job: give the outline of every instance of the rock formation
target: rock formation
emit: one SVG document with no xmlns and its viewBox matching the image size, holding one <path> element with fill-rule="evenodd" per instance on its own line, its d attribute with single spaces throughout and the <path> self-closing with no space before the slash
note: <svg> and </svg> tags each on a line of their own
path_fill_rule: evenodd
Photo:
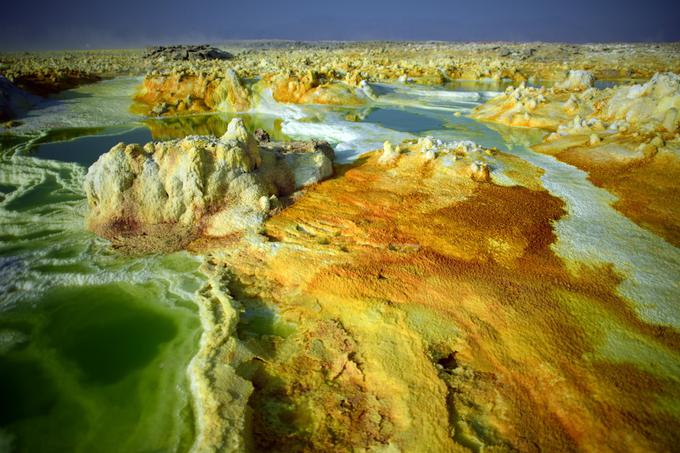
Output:
<svg viewBox="0 0 680 453">
<path fill-rule="evenodd" d="M 271 88 L 273 97 L 277 102 L 303 104 L 359 105 L 365 104 L 367 96 L 364 91 L 351 86 L 341 81 L 335 80 L 332 75 L 320 73 L 316 71 L 308 71 L 303 74 L 277 74 L 265 79 L 265 85 Z"/>
<path fill-rule="evenodd" d="M 644 133 L 659 131 L 671 133 L 676 132 L 680 118 L 677 113 L 680 106 L 680 77 L 673 73 L 657 73 L 645 84 L 615 87 L 599 90 L 592 88 L 592 74 L 584 71 L 571 71 L 566 79 L 550 89 L 528 87 L 521 85 L 517 88 L 510 87 L 502 94 L 475 109 L 471 115 L 475 118 L 515 126 L 541 127 L 550 130 L 556 130 L 562 135 L 568 135 L 569 131 L 581 132 L 589 128 L 600 132 L 604 127 L 613 132 L 629 130 Z"/>
<path fill-rule="evenodd" d="M 148 143 L 144 146 L 119 144 L 103 155 L 89 169 L 85 183 L 85 189 L 90 209 L 87 220 L 88 228 L 102 236 L 112 239 L 123 237 L 133 238 L 132 242 L 146 236 L 138 248 L 152 247 L 172 249 L 184 246 L 199 235 L 219 237 L 256 231 L 264 218 L 281 205 L 280 198 L 288 196 L 298 189 L 315 183 L 332 175 L 333 150 L 324 142 L 268 143 L 261 147 L 238 119 L 233 119 L 223 137 L 196 136 L 174 141 Z"/>
<path fill-rule="evenodd" d="M 232 54 L 228 52 L 206 44 L 207 45 L 186 45 L 164 46 L 158 46 L 147 48 L 143 58 L 158 59 L 162 61 L 176 60 L 181 61 L 208 60 L 227 60 L 233 58 Z"/>
<path fill-rule="evenodd" d="M 40 98 L 30 94 L 16 87 L 8 80 L 4 77 L 0 75 L 0 122 L 9 120 L 28 110 L 31 106 L 39 102 Z"/>
<path fill-rule="evenodd" d="M 146 76 L 142 86 L 135 97 L 138 106 L 141 113 L 156 116 L 184 113 L 192 113 L 209 111 L 242 112 L 250 109 L 251 99 L 249 90 L 245 87 L 236 73 L 233 69 L 227 68 L 226 70 L 209 72 L 189 72 L 182 70 L 167 72 L 152 72 Z"/>
<path fill-rule="evenodd" d="M 0 71 L 17 86 L 29 92 L 44 95 L 118 75 L 146 75 L 145 88 L 139 100 L 146 105 L 140 113 L 153 115 L 213 111 L 223 109 L 241 111 L 247 108 L 246 95 L 219 106 L 225 98 L 212 99 L 210 93 L 224 80 L 227 86 L 234 83 L 227 71 L 232 70 L 243 80 L 260 80 L 258 87 L 271 89 L 275 99 L 284 102 L 358 105 L 371 98 L 370 88 L 365 82 L 394 82 L 401 80 L 424 84 L 441 85 L 457 79 L 520 83 L 541 80 L 560 81 L 570 69 L 587 67 L 589 72 L 577 69 L 562 84 L 566 98 L 569 91 L 585 87 L 595 78 L 614 80 L 648 77 L 659 71 L 680 71 L 680 54 L 674 44 L 653 45 L 628 44 L 568 46 L 552 44 L 509 44 L 502 47 L 493 44 L 475 43 L 340 43 L 324 48 L 309 44 L 283 46 L 265 43 L 234 43 L 229 53 L 204 46 L 175 46 L 140 50 L 74 51 L 56 53 L 0 54 Z"/>
<path fill-rule="evenodd" d="M 0 72 L 18 87 L 30 93 L 41 96 L 45 96 L 85 84 L 92 83 L 108 78 L 119 76 L 140 75 L 152 69 L 154 64 L 152 60 L 144 58 L 140 50 L 132 49 L 122 50 L 93 50 L 46 52 L 0 54 Z"/>
<path fill-rule="evenodd" d="M 498 152 L 494 149 L 484 148 L 471 141 L 446 142 L 430 137 L 423 137 L 416 140 L 407 140 L 394 147 L 388 140 L 384 143 L 382 155 L 377 159 L 379 164 L 387 166 L 396 166 L 402 155 L 409 156 L 420 156 L 423 162 L 433 162 L 438 168 L 445 167 L 447 174 L 459 176 L 468 177 L 477 182 L 488 182 L 492 181 L 490 164 L 494 162 L 493 156 Z"/>
<path fill-rule="evenodd" d="M 119 75 L 142 75 L 154 71 L 222 72 L 229 66 L 245 79 L 263 78 L 291 73 L 304 74 L 311 69 L 327 77 L 327 82 L 341 82 L 351 87 L 357 87 L 361 81 L 380 82 L 411 80 L 420 84 L 443 84 L 455 79 L 522 82 L 536 80 L 560 81 L 569 69 L 586 67 L 597 79 L 620 80 L 651 77 L 655 72 L 669 71 L 680 72 L 680 55 L 676 43 L 662 44 L 593 44 L 574 46 L 544 43 L 499 45 L 492 43 L 396 43 L 374 42 L 325 44 L 321 46 L 308 43 L 293 43 L 285 45 L 269 42 L 236 42 L 229 45 L 233 58 L 228 58 L 227 52 L 204 46 L 177 46 L 149 49 L 49 52 L 0 54 L 0 71 L 20 88 L 38 94 L 51 93 L 81 84 Z"/>
<path fill-rule="evenodd" d="M 472 114 L 473 118 L 514 126 L 545 128 L 556 128 L 558 124 L 568 118 L 567 113 L 557 106 L 546 102 L 547 89 L 543 88 L 528 87 L 522 82 L 517 88 L 510 86 L 500 95 L 477 107 Z"/>
<path fill-rule="evenodd" d="M 555 85 L 556 88 L 569 91 L 582 91 L 593 86 L 594 78 L 591 72 L 583 70 L 571 70 L 563 81 L 559 82 Z"/>
</svg>

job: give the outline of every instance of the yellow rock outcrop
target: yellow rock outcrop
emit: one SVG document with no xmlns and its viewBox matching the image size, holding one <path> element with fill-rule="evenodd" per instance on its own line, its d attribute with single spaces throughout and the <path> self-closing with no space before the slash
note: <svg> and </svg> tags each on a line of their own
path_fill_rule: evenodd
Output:
<svg viewBox="0 0 680 453">
<path fill-rule="evenodd" d="M 269 85 L 272 91 L 273 98 L 278 102 L 304 104 L 358 105 L 365 103 L 366 97 L 361 91 L 341 81 L 335 80 L 325 74 L 320 74 L 315 71 L 309 71 L 302 75 L 290 74 L 278 74 L 265 79 L 265 84 Z"/>
<path fill-rule="evenodd" d="M 251 106 L 251 96 L 248 88 L 244 86 L 234 69 L 229 68 L 223 71 L 201 72 L 195 72 L 188 70 L 179 70 L 166 73 L 152 72 L 146 76 L 142 86 L 135 97 L 137 105 L 132 108 L 144 114 L 157 116 L 184 113 L 193 113 L 209 111 L 238 112 L 248 111 Z"/>
</svg>

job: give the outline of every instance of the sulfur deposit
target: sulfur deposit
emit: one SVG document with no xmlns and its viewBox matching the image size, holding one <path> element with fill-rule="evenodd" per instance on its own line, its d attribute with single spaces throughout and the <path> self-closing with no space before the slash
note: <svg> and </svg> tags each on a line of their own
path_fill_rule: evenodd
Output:
<svg viewBox="0 0 680 453">
<path fill-rule="evenodd" d="M 386 166 L 376 151 L 366 156 L 366 163 L 345 168 L 342 177 L 312 187 L 294 204 L 265 221 L 262 236 L 217 247 L 203 241 L 193 244 L 209 255 L 211 286 L 206 302 L 226 320 L 209 328 L 211 355 L 221 362 L 198 360 L 219 377 L 217 384 L 201 377 L 204 372 L 198 367 L 201 403 L 197 448 L 216 446 L 242 452 L 244 445 L 255 451 L 328 450 L 349 449 L 358 444 L 370 449 L 390 448 L 405 451 L 422 451 L 425 439 L 428 451 L 447 451 L 471 444 L 507 449 L 523 443 L 519 436 L 500 426 L 497 412 L 489 409 L 488 403 L 507 404 L 493 389 L 490 375 L 478 374 L 471 366 L 474 355 L 456 331 L 435 319 L 450 316 L 445 304 L 439 304 L 458 274 L 479 266 L 497 271 L 543 265 L 530 259 L 550 236 L 549 219 L 561 214 L 559 202 L 552 200 L 542 209 L 532 210 L 551 198 L 538 186 L 539 171 L 511 156 L 489 150 L 470 142 L 451 143 L 431 138 L 399 144 L 399 157 Z M 490 178 L 481 182 L 470 173 L 470 163 L 483 159 L 515 177 L 512 188 L 499 185 Z M 483 239 L 490 229 L 475 231 L 467 227 L 495 217 L 493 242 Z M 248 312 L 280 311 L 264 326 Z M 421 296 L 416 296 L 420 274 L 434 277 Z M 520 227 L 496 228 L 517 215 L 525 218 Z M 476 211 L 469 202 L 484 193 L 487 206 Z M 509 202 L 529 210 L 501 208 Z M 452 234 L 461 231 L 469 232 L 451 241 Z M 216 318 L 206 307 L 207 320 Z M 418 322 L 430 325 L 421 332 Z M 562 437 L 552 445 L 565 445 Z M 228 333 L 228 338 L 210 339 Z"/>
<path fill-rule="evenodd" d="M 326 74 L 315 71 L 308 71 L 303 74 L 278 74 L 266 77 L 261 84 L 266 88 L 271 89 L 273 97 L 277 102 L 303 104 L 360 105 L 366 102 L 367 96 L 365 92 L 338 79 L 337 74 Z"/>
<path fill-rule="evenodd" d="M 158 72 L 151 72 L 145 79 L 142 86 L 135 97 L 138 106 L 136 110 L 155 116 L 210 111 L 241 112 L 250 109 L 251 97 L 249 89 L 245 87 L 236 73 L 231 68 L 219 73 L 211 72 L 190 73 L 186 71 Z"/>
<path fill-rule="evenodd" d="M 254 385 L 249 400 L 254 451 L 323 451 L 354 448 L 445 452 L 468 448 L 499 450 L 596 450 L 605 443 L 616 450 L 656 449 L 673 442 L 676 434 L 653 428 L 665 420 L 677 420 L 677 408 L 667 411 L 641 405 L 633 389 L 650 382 L 649 394 L 679 394 L 671 373 L 673 358 L 662 356 L 656 369 L 635 354 L 623 363 L 600 342 L 625 327 L 636 340 L 620 340 L 634 349 L 637 339 L 654 342 L 663 348 L 677 348 L 674 331 L 644 324 L 616 293 L 617 277 L 604 269 L 572 275 L 550 247 L 556 238 L 551 226 L 565 214 L 563 203 L 543 190 L 540 170 L 516 157 L 468 142 L 450 143 L 431 137 L 392 145 L 364 156 L 360 163 L 341 169 L 341 176 L 311 187 L 296 203 L 265 221 L 263 239 L 205 251 L 213 262 L 224 266 L 229 296 L 254 310 L 274 310 L 265 328 L 246 310 L 236 329 L 240 345 L 254 354 L 233 365 Z M 490 170 L 489 178 L 477 178 L 470 166 L 483 161 Z M 630 410 L 639 416 L 631 425 Z"/>
<path fill-rule="evenodd" d="M 57 51 L 32 53 L 20 53 L 0 54 L 0 72 L 17 86 L 33 94 L 45 96 L 85 84 L 116 76 L 141 74 L 153 68 L 149 60 L 143 59 L 141 50 L 126 50 Z"/>
<path fill-rule="evenodd" d="M 198 236 L 220 237 L 256 231 L 264 219 L 281 204 L 281 199 L 304 187 L 333 175 L 333 151 L 327 144 L 317 142 L 290 144 L 268 143 L 261 148 L 239 119 L 233 119 L 223 137 L 197 136 L 165 142 L 152 142 L 143 146 L 119 144 L 103 155 L 90 167 L 84 184 L 90 210 L 87 222 L 90 229 L 107 238 L 130 237 L 139 240 L 141 249 L 152 247 L 167 249 L 181 248 Z M 144 243 L 144 236 L 151 242 Z"/>
<path fill-rule="evenodd" d="M 153 71 L 146 76 L 142 86 L 135 97 L 137 104 L 133 109 L 142 113 L 155 116 L 217 111 L 224 112 L 244 112 L 252 108 L 263 91 L 269 91 L 274 100 L 281 103 L 306 104 L 321 104 L 355 106 L 363 105 L 371 96 L 370 88 L 363 84 L 353 86 L 314 71 L 309 71 L 304 74 L 283 73 L 267 75 L 256 83 L 245 83 L 232 68 L 222 68 L 205 71 L 188 68 L 163 72 Z"/>
<path fill-rule="evenodd" d="M 446 168 L 446 172 L 452 175 L 467 176 L 478 182 L 491 182 L 491 166 L 490 162 L 494 162 L 493 156 L 498 152 L 494 149 L 484 148 L 471 141 L 446 142 L 429 136 L 415 140 L 407 140 L 394 147 L 389 141 L 384 143 L 382 154 L 377 161 L 383 165 L 397 165 L 401 156 L 420 156 L 424 162 L 430 162 L 440 158 L 438 162 Z"/>
<path fill-rule="evenodd" d="M 626 85 L 599 90 L 592 87 L 593 75 L 572 70 L 564 81 L 549 89 L 524 87 L 512 88 L 478 108 L 471 114 L 474 118 L 515 126 L 538 127 L 551 132 L 543 142 L 533 147 L 537 151 L 554 155 L 560 159 L 587 171 L 593 181 L 619 197 L 616 207 L 641 225 L 658 233 L 676 245 L 680 244 L 680 225 L 677 214 L 680 210 L 680 206 L 675 202 L 676 182 L 680 174 L 680 143 L 678 133 L 680 122 L 680 76 L 673 73 L 658 73 L 644 84 Z"/>
<path fill-rule="evenodd" d="M 304 74 L 312 70 L 324 75 L 329 82 L 342 82 L 356 87 L 363 80 L 370 82 L 409 80 L 419 83 L 441 85 L 456 79 L 496 81 L 508 80 L 518 84 L 523 81 L 560 80 L 567 70 L 577 68 L 591 72 L 597 78 L 611 80 L 647 78 L 660 71 L 680 71 L 677 44 L 600 44 L 572 45 L 541 43 L 391 43 L 381 42 L 335 43 L 331 44 L 235 41 L 218 48 L 207 46 L 173 46 L 143 50 L 109 50 L 0 54 L 0 72 L 19 87 L 35 94 L 49 94 L 82 84 L 118 75 L 142 75 L 157 71 L 165 72 L 188 71 L 192 73 L 222 73 L 229 67 L 246 79 L 262 78 L 293 73 Z"/>
<path fill-rule="evenodd" d="M 478 43 L 330 43 L 254 42 L 222 45 L 125 51 L 81 52 L 0 55 L 0 69 L 11 83 L 36 77 L 55 90 L 68 70 L 97 77 L 135 74 L 67 93 L 21 120 L 38 123 L 32 136 L 18 127 L 0 137 L 0 278 L 9 320 L 0 322 L 0 368 L 22 403 L 8 412 L 13 421 L 0 427 L 0 444 L 6 445 L 8 434 L 42 452 L 45 437 L 64 441 L 65 451 L 94 451 L 105 442 L 125 451 L 336 452 L 672 451 L 680 440 L 680 327 L 679 166 L 680 48 L 677 44 L 593 45 Z M 43 127 L 61 114 L 77 119 L 92 116 L 97 129 Z M 122 331 L 130 345 L 128 371 L 103 352 L 119 346 Z M 103 361 L 114 382 L 85 379 L 90 357 Z M 131 299 L 153 319 L 118 309 Z M 96 341 L 83 348 L 82 323 L 89 323 Z M 77 332 L 62 353 L 56 340 L 70 330 Z M 110 315 L 96 308 L 99 297 L 110 299 Z M 24 327 L 28 312 L 44 302 L 44 308 Z M 126 395 L 113 410 L 100 402 Z M 24 383 L 59 382 L 54 390 Z M 149 350 L 145 364 L 135 363 L 142 348 Z M 96 240 L 82 228 L 83 212 L 87 229 L 109 241 Z M 99 158 L 86 172 L 80 160 Z M 122 116 L 123 128 L 104 124 Z M 41 429 L 54 421 L 65 431 Z M 42 398 L 55 403 L 45 415 Z M 109 423 L 88 423 L 103 414 Z"/>
</svg>

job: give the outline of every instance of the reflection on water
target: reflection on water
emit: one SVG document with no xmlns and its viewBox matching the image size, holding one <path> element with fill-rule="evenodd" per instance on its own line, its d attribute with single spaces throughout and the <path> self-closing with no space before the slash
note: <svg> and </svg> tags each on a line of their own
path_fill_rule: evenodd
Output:
<svg viewBox="0 0 680 453">
<path fill-rule="evenodd" d="M 443 125 L 438 119 L 422 113 L 418 113 L 404 109 L 374 109 L 362 120 L 371 123 L 376 123 L 393 130 L 412 133 L 424 132 L 430 130 L 440 129 Z"/>
<path fill-rule="evenodd" d="M 79 163 L 87 168 L 98 159 L 100 155 L 120 142 L 131 143 L 145 143 L 151 140 L 152 136 L 148 129 L 144 127 L 136 127 L 132 129 L 109 128 L 105 129 L 78 129 L 58 130 L 32 143 L 25 151 L 36 157 L 67 162 Z"/>
<path fill-rule="evenodd" d="M 284 140 L 288 138 L 281 131 L 282 119 L 269 115 L 243 114 L 213 113 L 172 117 L 150 118 L 144 121 L 150 132 L 153 140 L 164 140 L 182 138 L 192 135 L 211 135 L 219 137 L 225 133 L 229 122 L 236 117 L 242 118 L 246 127 L 250 130 L 263 129 L 267 131 L 273 140 Z"/>
</svg>

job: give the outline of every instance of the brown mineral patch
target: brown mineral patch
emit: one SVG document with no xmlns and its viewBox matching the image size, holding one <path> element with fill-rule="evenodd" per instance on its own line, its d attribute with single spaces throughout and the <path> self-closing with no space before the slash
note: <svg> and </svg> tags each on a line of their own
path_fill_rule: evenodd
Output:
<svg viewBox="0 0 680 453">
<path fill-rule="evenodd" d="M 677 379 L 660 379 L 629 364 L 616 364 L 602 362 L 593 364 L 598 375 L 611 384 L 607 389 L 611 394 L 599 401 L 604 412 L 615 420 L 630 427 L 630 431 L 639 432 L 642 436 L 638 451 L 649 451 L 658 450 L 660 445 L 676 446 L 680 439 L 680 432 L 676 429 L 664 429 L 660 427 L 673 427 L 678 425 L 677 419 L 667 408 L 680 398 L 680 393 Z M 611 407 L 609 401 L 617 401 L 617 407 Z M 622 437 L 627 433 L 620 432 L 615 434 Z M 650 419 L 655 420 L 655 424 L 649 424 Z M 665 395 L 665 399 L 659 398 L 659 394 Z"/>
<path fill-rule="evenodd" d="M 110 240 L 113 248 L 128 255 L 142 255 L 156 253 L 169 253 L 189 247 L 192 240 L 196 235 L 196 231 L 192 228 L 174 223 L 151 225 L 142 225 L 135 223 L 131 223 L 126 219 L 117 219 L 113 224 L 90 227 L 95 233 Z"/>
<path fill-rule="evenodd" d="M 339 320 L 323 320 L 300 335 L 301 344 L 296 348 L 298 352 L 290 356 L 286 362 L 276 364 L 259 361 L 251 376 L 256 390 L 250 402 L 251 407 L 269 409 L 254 411 L 253 432 L 257 451 L 336 451 L 387 443 L 394 430 L 388 410 L 366 387 L 362 361 L 357 354 L 355 341 Z"/>
<path fill-rule="evenodd" d="M 676 246 L 680 245 L 680 203 L 677 196 L 677 179 L 680 174 L 678 135 L 678 95 L 680 88 L 680 78 L 675 73 L 659 73 L 641 85 L 625 85 L 604 89 L 589 87 L 592 83 L 592 74 L 582 71 L 572 71 L 564 82 L 549 89 L 522 86 L 508 90 L 475 109 L 471 117 L 505 125 L 547 129 L 554 132 L 533 147 L 534 151 L 553 155 L 562 161 L 587 171 L 592 182 L 620 198 L 614 207 L 639 225 L 652 231 Z"/>
</svg>

